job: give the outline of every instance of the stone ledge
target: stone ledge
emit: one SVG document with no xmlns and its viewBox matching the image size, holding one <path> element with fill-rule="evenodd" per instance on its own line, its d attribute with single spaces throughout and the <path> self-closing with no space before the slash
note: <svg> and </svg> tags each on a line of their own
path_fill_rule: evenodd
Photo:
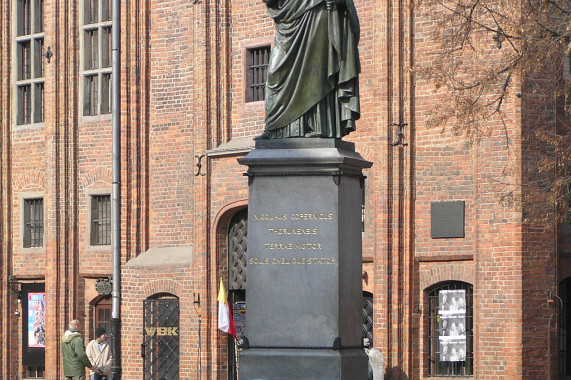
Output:
<svg viewBox="0 0 571 380">
<path fill-rule="evenodd" d="M 182 246 L 180 247 L 156 247 L 150 248 L 146 251 L 138 256 L 130 260 L 126 264 L 127 267 L 140 267 L 157 266 L 155 267 L 173 265 L 188 265 L 193 263 L 193 246 Z"/>
<path fill-rule="evenodd" d="M 254 142 L 253 137 L 243 137 L 241 138 L 235 138 L 225 143 L 224 143 L 213 149 L 206 151 L 206 155 L 209 157 L 220 157 L 238 155 L 247 153 L 251 151 L 254 147 Z"/>
</svg>

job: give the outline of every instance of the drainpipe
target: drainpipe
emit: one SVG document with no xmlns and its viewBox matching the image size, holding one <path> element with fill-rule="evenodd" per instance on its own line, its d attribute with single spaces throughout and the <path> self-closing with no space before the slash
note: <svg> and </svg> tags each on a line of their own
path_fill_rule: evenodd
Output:
<svg viewBox="0 0 571 380">
<path fill-rule="evenodd" d="M 120 52 L 121 42 L 121 0 L 112 0 L 112 105 L 112 207 L 113 235 L 112 239 L 113 245 L 113 270 L 112 293 L 112 313 L 111 317 L 112 347 L 113 356 L 112 365 L 113 379 L 121 380 L 121 320 L 120 316 L 121 282 L 121 94 L 120 90 L 121 76 Z"/>
</svg>

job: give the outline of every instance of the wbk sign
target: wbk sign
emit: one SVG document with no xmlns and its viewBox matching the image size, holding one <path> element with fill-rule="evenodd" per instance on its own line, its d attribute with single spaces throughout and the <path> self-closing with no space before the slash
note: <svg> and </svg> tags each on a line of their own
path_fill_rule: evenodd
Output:
<svg viewBox="0 0 571 380">
<path fill-rule="evenodd" d="M 178 336 L 178 327 L 147 327 L 145 328 L 147 337 L 148 336 Z"/>
</svg>

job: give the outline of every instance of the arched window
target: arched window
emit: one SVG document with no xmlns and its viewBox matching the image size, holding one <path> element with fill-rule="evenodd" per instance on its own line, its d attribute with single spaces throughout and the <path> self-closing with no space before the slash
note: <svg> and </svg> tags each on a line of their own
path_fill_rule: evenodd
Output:
<svg viewBox="0 0 571 380">
<path fill-rule="evenodd" d="M 428 293 L 429 309 L 429 323 L 428 328 L 429 352 L 428 363 L 430 376 L 469 376 L 473 374 L 473 288 L 471 284 L 460 282 L 448 282 L 431 288 Z"/>
<path fill-rule="evenodd" d="M 111 323 L 112 301 L 111 296 L 107 295 L 109 296 L 105 296 L 99 300 L 97 302 L 94 306 L 94 317 L 93 330 L 98 327 L 102 327 L 106 330 L 107 334 L 111 334 Z M 95 333 L 92 335 L 95 336 Z"/>
</svg>

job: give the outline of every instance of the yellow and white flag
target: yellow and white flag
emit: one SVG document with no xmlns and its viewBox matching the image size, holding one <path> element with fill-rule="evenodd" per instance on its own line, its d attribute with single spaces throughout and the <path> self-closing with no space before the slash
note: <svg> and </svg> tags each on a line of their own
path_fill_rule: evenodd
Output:
<svg viewBox="0 0 571 380">
<path fill-rule="evenodd" d="M 231 335 L 236 339 L 237 338 L 236 329 L 233 318 L 232 313 L 222 279 L 220 277 L 220 289 L 218 295 L 218 329 Z"/>
</svg>

